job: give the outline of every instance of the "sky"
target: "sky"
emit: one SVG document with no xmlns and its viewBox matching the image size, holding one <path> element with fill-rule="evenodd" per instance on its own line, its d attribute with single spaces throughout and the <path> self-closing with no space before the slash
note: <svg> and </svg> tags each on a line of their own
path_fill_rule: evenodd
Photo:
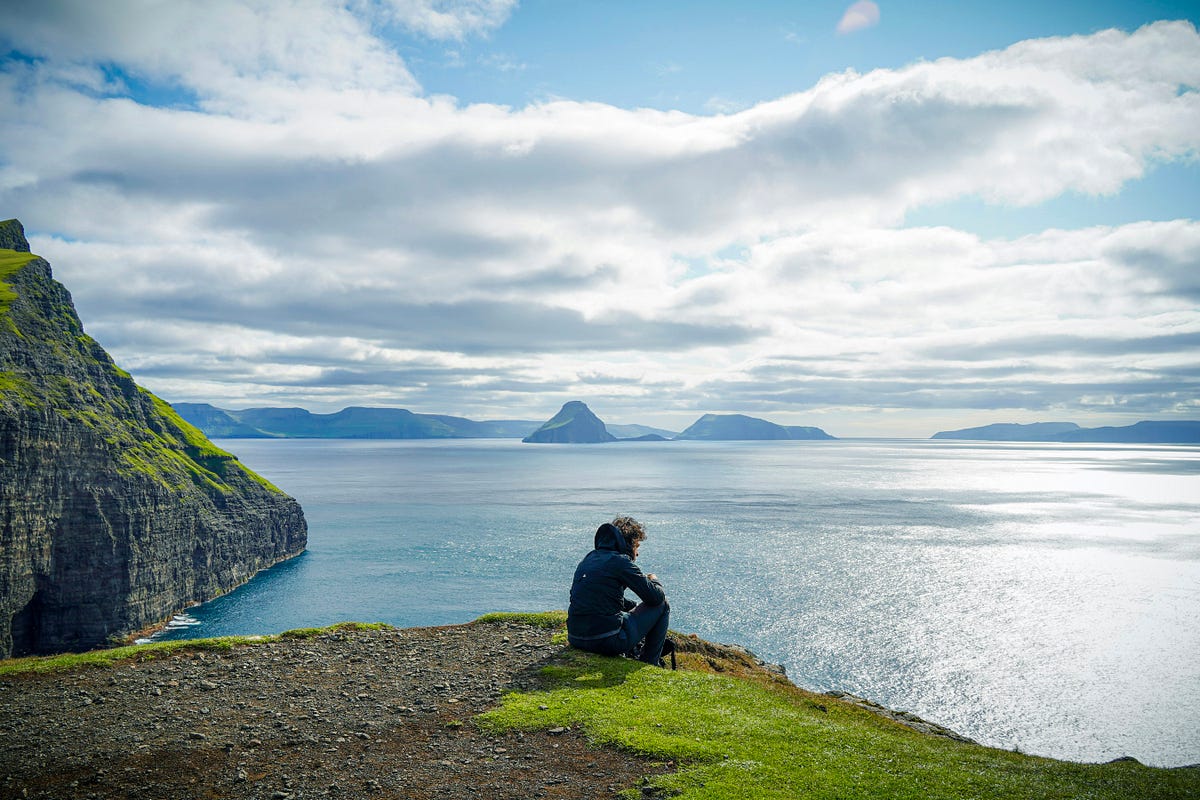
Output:
<svg viewBox="0 0 1200 800">
<path fill-rule="evenodd" d="M 0 218 L 16 217 L 71 293 L 86 329 L 144 386 L 171 402 L 207 402 L 225 408 L 297 406 L 325 414 L 349 406 L 391 406 L 484 419 L 548 419 L 567 400 L 583 400 L 605 421 L 683 429 L 703 413 L 743 413 L 790 425 L 816 425 L 836 436 L 914 436 L 993 422 L 1071 421 L 1087 426 L 1200 417 L 1200 5 L 1195 2 L 565 2 L 561 0 L 105 0 L 5 0 L 0 22 Z"/>
</svg>

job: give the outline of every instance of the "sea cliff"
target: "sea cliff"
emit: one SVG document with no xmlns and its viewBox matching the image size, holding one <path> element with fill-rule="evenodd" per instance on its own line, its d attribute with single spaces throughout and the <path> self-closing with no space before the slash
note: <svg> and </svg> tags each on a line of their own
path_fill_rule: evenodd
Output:
<svg viewBox="0 0 1200 800">
<path fill-rule="evenodd" d="M 0 222 L 0 368 L 0 657 L 92 648 L 157 623 L 190 604 L 211 599 L 243 583 L 260 570 L 304 551 L 308 531 L 299 503 L 219 449 L 176 414 L 168 404 L 136 384 L 83 329 L 67 290 L 52 277 L 50 264 L 30 252 L 19 221 Z"/>
</svg>

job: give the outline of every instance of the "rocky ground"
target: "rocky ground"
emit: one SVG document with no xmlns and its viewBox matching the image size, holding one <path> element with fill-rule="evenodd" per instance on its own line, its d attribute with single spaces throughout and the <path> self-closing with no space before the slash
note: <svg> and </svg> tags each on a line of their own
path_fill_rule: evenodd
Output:
<svg viewBox="0 0 1200 800">
<path fill-rule="evenodd" d="M 546 628 L 504 622 L 424 629 L 340 630 L 219 651 L 186 650 L 109 667 L 0 677 L 0 798 L 261 798 L 272 800 L 333 797 L 426 798 L 608 798 L 667 768 L 617 750 L 590 745 L 579 730 L 490 734 L 473 724 L 474 716 L 497 703 L 503 692 L 536 687 L 538 670 L 562 650 Z"/>
</svg>

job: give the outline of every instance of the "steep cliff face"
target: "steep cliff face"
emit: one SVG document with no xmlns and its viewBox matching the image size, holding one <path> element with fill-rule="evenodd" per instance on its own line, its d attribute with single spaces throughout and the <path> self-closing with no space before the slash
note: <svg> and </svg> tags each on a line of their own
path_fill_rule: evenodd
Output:
<svg viewBox="0 0 1200 800">
<path fill-rule="evenodd" d="M 308 528 L 299 504 L 214 445 L 161 400 L 135 384 L 83 330 L 66 289 L 52 278 L 49 263 L 30 253 L 19 223 L 13 220 L 0 224 L 0 303 L 0 656 L 86 649 L 153 624 L 192 603 L 211 599 L 245 582 L 259 570 L 303 552 Z"/>
</svg>

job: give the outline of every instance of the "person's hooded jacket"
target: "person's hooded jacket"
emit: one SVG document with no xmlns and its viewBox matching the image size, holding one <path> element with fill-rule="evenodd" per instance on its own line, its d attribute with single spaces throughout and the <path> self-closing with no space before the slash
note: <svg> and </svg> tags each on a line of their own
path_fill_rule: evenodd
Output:
<svg viewBox="0 0 1200 800">
<path fill-rule="evenodd" d="M 619 632 L 628 613 L 636 604 L 625 598 L 624 591 L 628 588 L 644 602 L 652 606 L 663 604 L 666 596 L 660 581 L 648 579 L 634 561 L 632 549 L 619 529 L 611 523 L 605 523 L 598 528 L 595 537 L 595 549 L 582 560 L 576 569 L 570 593 L 567 624 L 569 637 L 581 641 L 601 639 Z"/>
</svg>

